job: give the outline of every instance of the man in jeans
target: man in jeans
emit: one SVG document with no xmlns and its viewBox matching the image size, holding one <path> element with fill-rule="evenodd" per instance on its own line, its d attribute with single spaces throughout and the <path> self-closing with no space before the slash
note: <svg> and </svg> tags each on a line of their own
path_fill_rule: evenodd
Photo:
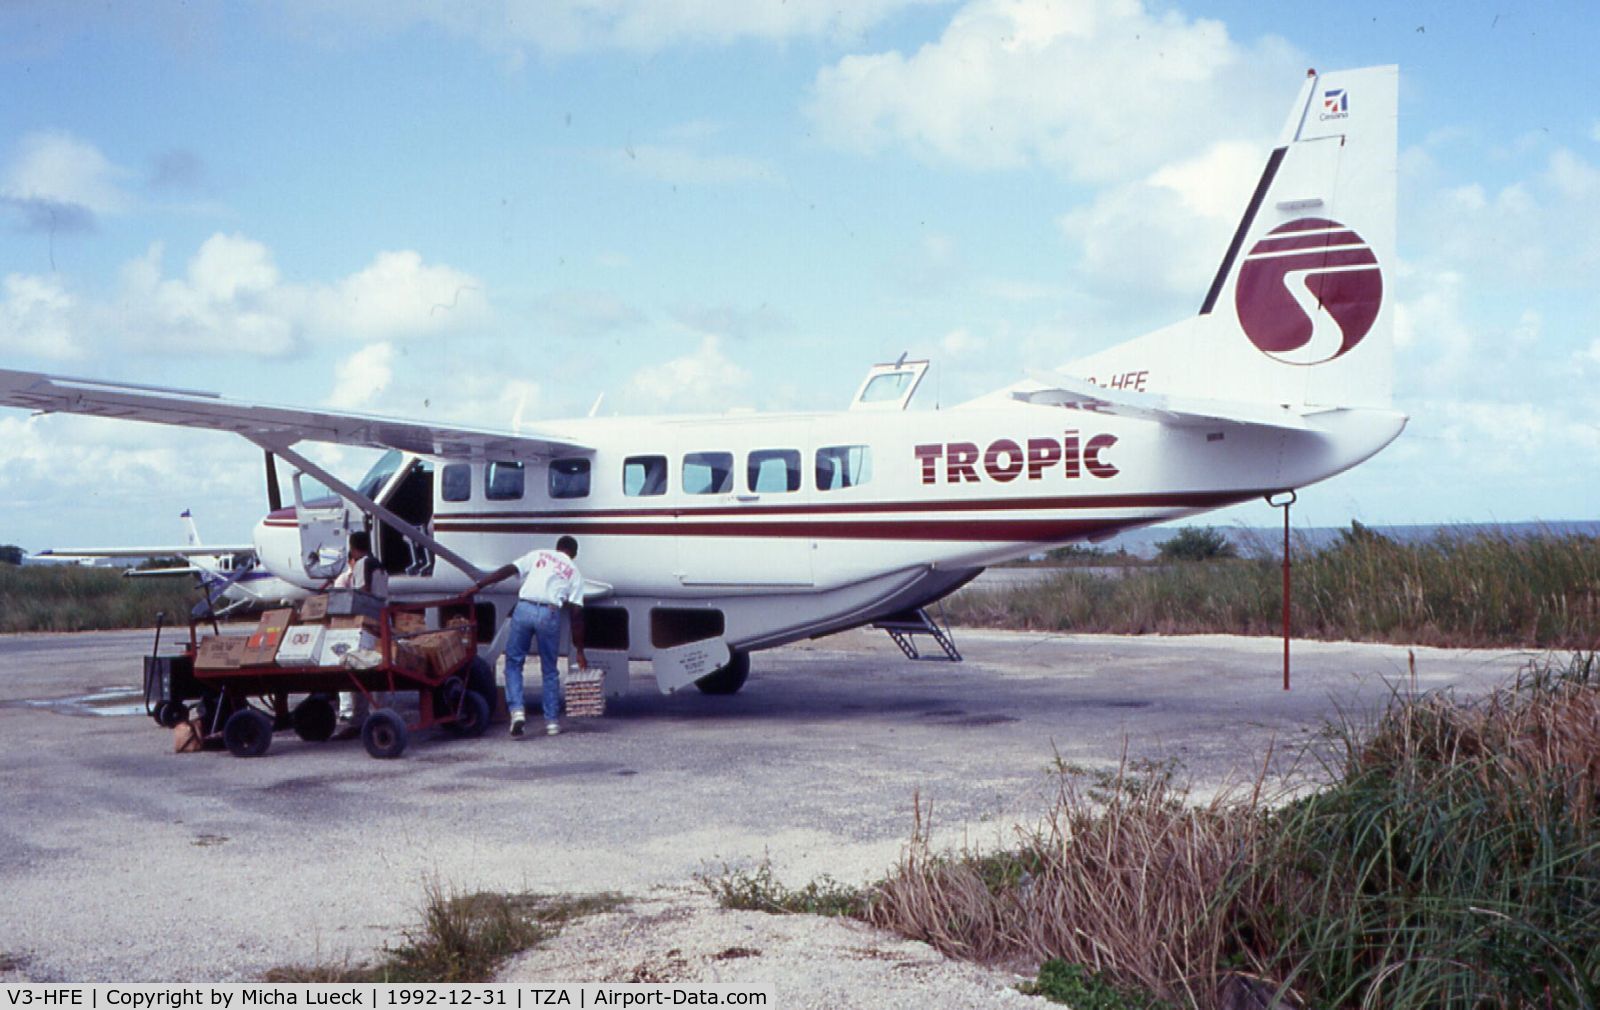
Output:
<svg viewBox="0 0 1600 1010">
<path fill-rule="evenodd" d="M 564 611 L 571 614 L 572 636 L 578 667 L 586 670 L 582 613 L 583 578 L 575 563 L 578 545 L 572 536 L 563 536 L 557 541 L 556 550 L 535 549 L 477 582 L 478 591 L 518 574 L 523 579 L 517 603 L 511 615 L 506 651 L 506 699 L 511 718 L 510 735 L 523 736 L 525 723 L 523 670 L 531 645 L 536 642 L 542 671 L 542 707 L 548 735 L 558 735 L 561 698 L 557 658 L 561 634 L 561 618 Z"/>
</svg>

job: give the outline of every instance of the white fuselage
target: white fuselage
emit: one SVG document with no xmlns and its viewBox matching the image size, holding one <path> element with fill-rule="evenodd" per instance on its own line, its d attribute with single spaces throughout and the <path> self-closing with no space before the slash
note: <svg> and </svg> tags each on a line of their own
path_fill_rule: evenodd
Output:
<svg viewBox="0 0 1600 1010">
<path fill-rule="evenodd" d="M 954 410 L 572 421 L 550 427 L 596 448 L 592 454 L 530 463 L 522 469 L 520 491 L 503 464 L 433 462 L 410 456 L 372 498 L 384 504 L 419 467 L 431 467 L 431 506 L 425 518 L 437 539 L 486 572 L 567 533 L 578 539 L 585 576 L 614 586 L 613 594 L 590 603 L 591 615 L 611 607 L 607 645 L 640 659 L 712 629 L 737 650 L 757 649 L 856 625 L 939 598 L 989 564 L 1072 541 L 1090 540 L 1319 481 L 1368 457 L 1397 435 L 1405 419 L 1388 411 L 1335 411 L 1317 416 L 1318 430 L 1305 432 L 1244 426 L 1182 427 L 1058 407 L 1018 404 Z M 260 558 L 275 574 L 307 586 L 295 514 L 287 509 L 263 520 L 255 535 Z M 468 588 L 468 576 L 437 562 L 428 576 L 394 578 L 392 592 L 430 596 Z"/>
</svg>

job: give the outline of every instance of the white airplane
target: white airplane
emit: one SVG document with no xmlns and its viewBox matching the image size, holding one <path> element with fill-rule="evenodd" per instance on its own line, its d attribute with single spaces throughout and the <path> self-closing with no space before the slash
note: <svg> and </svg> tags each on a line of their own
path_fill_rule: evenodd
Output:
<svg viewBox="0 0 1600 1010">
<path fill-rule="evenodd" d="M 309 589 L 333 572 L 345 531 L 369 523 L 394 594 L 433 597 L 467 589 L 473 578 L 566 533 L 579 539 L 583 571 L 606 581 L 585 607 L 590 661 L 652 660 L 660 688 L 730 693 L 744 684 L 751 652 L 912 612 L 950 593 L 992 563 L 1304 487 L 1363 462 L 1399 436 L 1407 418 L 1390 406 L 1394 301 L 1383 280 L 1395 254 L 1397 68 L 1381 67 L 1307 76 L 1196 316 L 949 410 L 905 411 L 928 364 L 903 361 L 873 369 L 845 412 L 553 421 L 514 432 L 254 404 L 203 393 L 0 370 L 0 404 L 232 431 L 316 477 L 344 500 L 304 501 L 297 480 L 294 507 L 273 509 L 254 531 L 256 554 L 268 572 Z M 391 449 L 360 483 L 347 485 L 294 449 L 302 440 Z M 512 596 L 490 596 L 480 630 L 502 627 Z"/>
<path fill-rule="evenodd" d="M 255 545 L 204 545 L 191 512 L 186 509 L 180 515 L 186 530 L 186 543 L 180 546 L 59 548 L 42 550 L 38 556 L 83 561 L 117 558 L 183 558 L 187 564 L 157 568 L 131 568 L 124 571 L 126 577 L 193 575 L 206 595 L 206 600 L 197 607 L 197 616 L 208 612 L 222 618 L 240 610 L 293 604 L 309 596 L 311 591 L 276 576 L 258 566 Z"/>
</svg>

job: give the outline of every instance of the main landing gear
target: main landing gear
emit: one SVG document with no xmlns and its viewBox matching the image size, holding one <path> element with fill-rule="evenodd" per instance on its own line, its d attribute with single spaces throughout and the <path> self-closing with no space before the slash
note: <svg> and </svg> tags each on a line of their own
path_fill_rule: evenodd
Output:
<svg viewBox="0 0 1600 1010">
<path fill-rule="evenodd" d="M 731 695 L 737 693 L 744 685 L 748 678 L 750 666 L 749 653 L 733 652 L 729 663 L 696 681 L 696 687 L 702 692 L 709 695 Z"/>
</svg>

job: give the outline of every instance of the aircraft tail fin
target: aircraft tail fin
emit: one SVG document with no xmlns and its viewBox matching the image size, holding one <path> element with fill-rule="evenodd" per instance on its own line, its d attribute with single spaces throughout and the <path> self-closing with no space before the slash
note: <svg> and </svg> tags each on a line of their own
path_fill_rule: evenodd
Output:
<svg viewBox="0 0 1600 1010">
<path fill-rule="evenodd" d="M 1383 277 L 1395 264 L 1398 68 L 1383 66 L 1308 76 L 1206 293 L 1198 316 L 1068 365 L 1061 370 L 1103 387 L 1231 402 L 1269 404 L 1301 411 L 1349 407 L 1388 408 L 1392 390 L 1393 298 Z"/>
<path fill-rule="evenodd" d="M 190 510 L 186 509 L 179 516 L 184 522 L 186 537 L 186 544 L 190 547 L 198 547 L 203 546 L 195 521 Z"/>
</svg>

